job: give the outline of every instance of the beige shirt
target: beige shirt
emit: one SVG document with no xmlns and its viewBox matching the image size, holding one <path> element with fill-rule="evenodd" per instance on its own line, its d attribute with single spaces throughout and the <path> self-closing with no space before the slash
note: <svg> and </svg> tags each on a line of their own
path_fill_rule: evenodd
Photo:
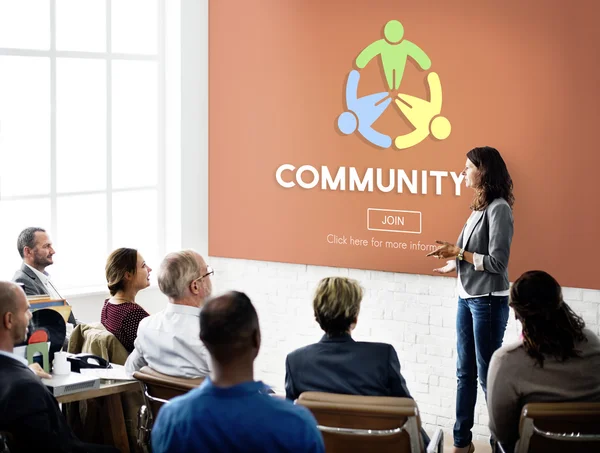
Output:
<svg viewBox="0 0 600 453">
<path fill-rule="evenodd" d="M 518 441 L 520 413 L 524 405 L 531 402 L 557 402 L 600 401 L 600 340 L 591 330 L 583 329 L 588 341 L 577 344 L 576 348 L 580 353 L 580 357 L 567 359 L 564 363 L 550 357 L 545 358 L 543 368 L 540 368 L 536 361 L 526 353 L 521 340 L 515 343 L 503 346 L 494 353 L 488 371 L 487 401 L 490 420 L 490 430 L 501 443 L 510 448 Z"/>
</svg>

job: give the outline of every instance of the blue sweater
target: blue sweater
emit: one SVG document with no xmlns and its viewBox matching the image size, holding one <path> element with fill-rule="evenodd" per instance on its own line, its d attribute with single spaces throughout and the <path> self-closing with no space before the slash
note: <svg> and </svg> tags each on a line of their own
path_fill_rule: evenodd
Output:
<svg viewBox="0 0 600 453">
<path fill-rule="evenodd" d="M 321 453 L 325 451 L 322 437 L 317 428 L 315 419 L 307 409 L 293 404 L 289 401 L 270 396 L 264 392 L 266 386 L 261 382 L 253 381 L 226 388 L 215 387 L 208 377 L 200 387 L 172 400 L 161 409 L 152 430 L 152 449 L 154 453 L 199 452 L 249 452 L 300 452 Z"/>
</svg>

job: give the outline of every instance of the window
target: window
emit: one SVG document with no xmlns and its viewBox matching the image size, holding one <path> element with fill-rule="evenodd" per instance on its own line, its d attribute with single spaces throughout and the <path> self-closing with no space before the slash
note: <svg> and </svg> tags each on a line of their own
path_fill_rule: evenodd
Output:
<svg viewBox="0 0 600 453">
<path fill-rule="evenodd" d="M 63 291 L 105 286 L 104 265 L 109 252 L 122 246 L 138 248 L 151 267 L 157 267 L 165 251 L 166 228 L 165 175 L 166 122 L 165 109 L 165 40 L 166 0 L 1 0 L 0 5 L 0 257 L 0 279 L 9 280 L 21 263 L 16 247 L 18 233 L 27 226 L 39 226 L 49 231 L 56 250 L 55 264 L 48 268 L 57 287 Z"/>
</svg>

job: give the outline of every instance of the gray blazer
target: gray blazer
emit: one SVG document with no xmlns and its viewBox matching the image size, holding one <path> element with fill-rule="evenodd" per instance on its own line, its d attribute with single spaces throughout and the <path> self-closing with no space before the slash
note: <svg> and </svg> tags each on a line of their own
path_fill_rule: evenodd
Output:
<svg viewBox="0 0 600 453">
<path fill-rule="evenodd" d="M 32 270 L 24 263 L 23 263 L 20 269 L 16 271 L 12 279 L 13 282 L 21 284 L 24 291 L 27 296 L 31 296 L 48 294 L 48 291 L 44 284 L 43 284 Z"/>
<path fill-rule="evenodd" d="M 509 289 L 508 265 L 513 232 L 513 217 L 511 208 L 503 198 L 496 198 L 484 211 L 473 211 L 473 217 L 468 230 L 464 227 L 458 239 L 457 245 L 469 252 L 483 255 L 484 271 L 476 271 L 474 265 L 465 261 L 457 261 L 457 266 L 460 270 L 461 283 L 468 294 L 475 295 L 485 294 Z"/>
<path fill-rule="evenodd" d="M 16 271 L 11 281 L 22 285 L 23 290 L 27 296 L 43 295 L 48 294 L 48 290 L 31 269 L 24 263 L 23 263 L 20 269 Z M 76 325 L 77 323 L 72 311 L 67 322 Z"/>
</svg>

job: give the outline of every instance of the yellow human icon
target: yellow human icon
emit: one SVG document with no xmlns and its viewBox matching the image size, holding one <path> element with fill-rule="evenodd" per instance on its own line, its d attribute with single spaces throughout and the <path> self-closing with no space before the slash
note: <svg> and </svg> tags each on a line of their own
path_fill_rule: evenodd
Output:
<svg viewBox="0 0 600 453">
<path fill-rule="evenodd" d="M 396 137 L 394 143 L 396 148 L 401 149 L 406 149 L 416 145 L 422 141 L 431 134 L 435 138 L 439 140 L 444 140 L 450 135 L 451 129 L 451 125 L 449 121 L 446 117 L 440 115 L 442 106 L 442 91 L 440 79 L 437 73 L 431 72 L 427 77 L 430 94 L 430 100 L 428 101 L 406 94 L 398 94 L 398 99 L 395 100 L 396 105 L 415 128 L 415 130 L 407 134 Z"/>
</svg>

